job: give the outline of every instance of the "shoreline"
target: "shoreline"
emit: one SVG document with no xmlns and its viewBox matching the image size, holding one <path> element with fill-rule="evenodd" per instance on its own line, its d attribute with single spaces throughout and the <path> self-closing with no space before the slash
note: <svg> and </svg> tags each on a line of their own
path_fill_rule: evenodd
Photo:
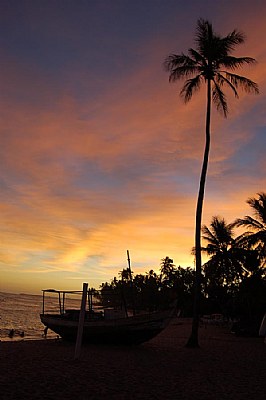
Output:
<svg viewBox="0 0 266 400">
<path fill-rule="evenodd" d="M 27 398 L 27 400 L 40 399 L 73 399 L 77 400 L 94 399 L 127 399 L 151 399 L 211 400 L 217 399 L 248 400 L 252 399 L 261 400 L 265 398 L 266 386 L 265 374 L 266 356 L 266 346 L 263 338 L 237 337 L 230 333 L 228 328 L 210 325 L 200 327 L 199 332 L 200 349 L 189 349 L 185 347 L 191 328 L 191 320 L 179 318 L 173 320 L 163 332 L 149 342 L 139 346 L 83 345 L 79 360 L 74 360 L 75 345 L 56 339 L 9 341 L 0 343 L 0 369 L 1 400 Z"/>
<path fill-rule="evenodd" d="M 51 331 L 50 331 L 46 338 L 42 335 L 44 334 L 34 335 L 29 335 L 25 334 L 25 336 L 21 336 L 17 334 L 16 333 L 13 337 L 9 337 L 9 335 L 4 336 L 0 337 L 0 342 L 5 343 L 25 342 L 29 342 L 28 341 L 32 342 L 36 341 L 37 342 L 41 341 L 59 339 L 59 335 Z"/>
</svg>

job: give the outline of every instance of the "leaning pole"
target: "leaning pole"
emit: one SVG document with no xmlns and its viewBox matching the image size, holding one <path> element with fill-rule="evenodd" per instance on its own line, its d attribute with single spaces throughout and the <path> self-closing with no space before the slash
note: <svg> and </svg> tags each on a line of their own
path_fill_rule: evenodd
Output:
<svg viewBox="0 0 266 400">
<path fill-rule="evenodd" d="M 80 355 L 82 342 L 83 328 L 84 324 L 86 307 L 87 291 L 88 287 L 88 283 L 83 283 L 83 292 L 82 297 L 80 310 L 79 317 L 79 321 L 77 335 L 75 348 L 75 352 L 74 359 L 78 359 Z"/>
</svg>

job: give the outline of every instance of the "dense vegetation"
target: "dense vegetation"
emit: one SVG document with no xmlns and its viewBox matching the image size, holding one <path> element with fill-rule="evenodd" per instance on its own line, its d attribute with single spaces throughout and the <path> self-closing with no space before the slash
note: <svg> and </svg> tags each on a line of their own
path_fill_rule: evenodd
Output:
<svg viewBox="0 0 266 400">
<path fill-rule="evenodd" d="M 266 310 L 266 198 L 266 193 L 259 193 L 257 198 L 247 199 L 253 211 L 254 217 L 247 216 L 242 219 L 237 219 L 228 225 L 223 217 L 213 216 L 210 227 L 202 226 L 202 238 L 205 244 L 201 251 L 208 256 L 208 261 L 203 265 L 201 277 L 202 288 L 200 301 L 201 305 L 200 309 L 202 314 L 220 313 L 229 318 L 239 318 L 243 321 L 248 321 L 253 324 L 258 324 Z M 176 298 L 178 308 L 182 316 L 192 316 L 195 276 L 195 270 L 190 267 L 183 268 L 175 265 L 172 259 L 167 256 L 161 260 L 159 274 L 152 270 L 143 274 L 134 274 L 129 268 L 123 269 L 119 274 L 118 278 L 114 277 L 112 281 L 101 284 L 101 292 L 107 304 L 112 303 L 114 298 L 120 298 L 119 302 L 124 301 L 130 309 L 147 309 L 151 310 L 168 307 Z M 239 227 L 249 228 L 236 237 L 235 231 Z M 119 297 L 113 297 L 115 293 Z"/>
</svg>

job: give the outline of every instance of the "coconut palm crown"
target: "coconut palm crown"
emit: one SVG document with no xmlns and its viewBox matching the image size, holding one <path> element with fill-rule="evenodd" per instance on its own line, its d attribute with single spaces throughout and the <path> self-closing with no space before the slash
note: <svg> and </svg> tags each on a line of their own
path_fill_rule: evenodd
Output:
<svg viewBox="0 0 266 400">
<path fill-rule="evenodd" d="M 229 286 L 233 283 L 241 280 L 244 270 L 243 266 L 246 253 L 245 249 L 240 247 L 238 244 L 238 238 L 234 236 L 234 224 L 227 224 L 224 218 L 214 216 L 209 227 L 203 224 L 202 231 L 202 237 L 205 242 L 207 242 L 207 246 L 202 248 L 202 252 L 206 253 L 211 258 L 203 266 L 205 273 L 205 278 L 210 279 L 217 278 L 221 285 L 225 284 Z"/>
<path fill-rule="evenodd" d="M 251 64 L 256 62 L 255 58 L 247 57 L 234 57 L 230 54 L 235 50 L 236 46 L 244 42 L 245 38 L 244 34 L 236 30 L 234 30 L 226 36 L 222 37 L 213 31 L 212 24 L 206 20 L 200 19 L 198 21 L 195 40 L 196 44 L 196 49 L 190 48 L 187 55 L 183 53 L 179 54 L 170 54 L 166 59 L 164 63 L 165 69 L 170 72 L 169 81 L 174 82 L 181 79 L 188 78 L 181 90 L 180 94 L 187 103 L 192 98 L 193 94 L 199 90 L 202 84 L 211 81 L 212 85 L 212 99 L 218 110 L 223 112 L 224 116 L 227 117 L 228 111 L 226 96 L 222 89 L 224 85 L 230 88 L 237 99 L 238 97 L 238 89 L 240 88 L 249 93 L 259 94 L 258 84 L 247 78 L 234 73 L 236 69 L 246 64 Z"/>
<path fill-rule="evenodd" d="M 246 64 L 251 64 L 255 62 L 255 59 L 248 57 L 233 57 L 231 54 L 236 46 L 244 42 L 244 36 L 241 32 L 234 30 L 225 37 L 215 33 L 210 22 L 206 20 L 198 19 L 195 41 L 196 45 L 195 49 L 189 48 L 187 56 L 183 53 L 179 54 L 170 54 L 165 60 L 164 65 L 167 72 L 169 72 L 169 81 L 174 82 L 182 79 L 186 79 L 185 83 L 179 94 L 183 97 L 186 103 L 192 98 L 193 94 L 199 90 L 203 83 L 207 85 L 205 147 L 201 172 L 196 210 L 195 239 L 195 250 L 196 268 L 194 306 L 193 315 L 192 332 L 187 344 L 188 347 L 198 347 L 198 332 L 200 308 L 201 282 L 201 228 L 203 205 L 210 147 L 211 107 L 212 101 L 217 109 L 227 116 L 228 110 L 226 96 L 222 89 L 225 85 L 230 88 L 235 96 L 238 97 L 238 87 L 249 93 L 259 93 L 258 85 L 250 79 L 237 75 L 234 71 L 238 68 Z"/>
</svg>

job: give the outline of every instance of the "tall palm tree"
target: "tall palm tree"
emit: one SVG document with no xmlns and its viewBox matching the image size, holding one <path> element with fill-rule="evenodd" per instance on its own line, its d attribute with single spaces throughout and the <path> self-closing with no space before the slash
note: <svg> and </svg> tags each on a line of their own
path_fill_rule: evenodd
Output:
<svg viewBox="0 0 266 400">
<path fill-rule="evenodd" d="M 262 192 L 257 194 L 258 198 L 248 198 L 247 202 L 253 210 L 255 218 L 246 215 L 244 219 L 238 218 L 234 223 L 235 226 L 242 227 L 250 228 L 252 230 L 246 232 L 242 234 L 241 239 L 242 243 L 247 245 L 252 248 L 255 248 L 258 252 L 261 260 L 264 265 L 266 264 L 266 193 Z"/>
<path fill-rule="evenodd" d="M 259 93 L 257 84 L 249 79 L 234 73 L 237 68 L 247 64 L 251 64 L 255 62 L 254 58 L 246 57 L 233 57 L 231 54 L 236 46 L 244 42 L 244 36 L 241 32 L 234 30 L 224 37 L 214 32 L 212 25 L 208 20 L 199 19 L 197 23 L 197 28 L 195 38 L 196 49 L 190 48 L 187 56 L 183 53 L 179 54 L 170 54 L 165 60 L 164 65 L 166 70 L 170 73 L 169 77 L 169 81 L 174 82 L 181 79 L 186 79 L 185 83 L 180 93 L 186 103 L 191 99 L 193 94 L 199 90 L 202 84 L 206 84 L 207 88 L 205 147 L 200 180 L 196 212 L 195 242 L 196 264 L 195 292 L 192 331 L 187 346 L 192 347 L 198 347 L 199 304 L 201 289 L 201 230 L 202 212 L 210 146 L 210 135 L 211 107 L 212 101 L 218 110 L 222 112 L 226 118 L 228 111 L 226 97 L 222 87 L 226 86 L 231 89 L 235 97 L 238 98 L 238 87 L 249 93 Z"/>
</svg>

